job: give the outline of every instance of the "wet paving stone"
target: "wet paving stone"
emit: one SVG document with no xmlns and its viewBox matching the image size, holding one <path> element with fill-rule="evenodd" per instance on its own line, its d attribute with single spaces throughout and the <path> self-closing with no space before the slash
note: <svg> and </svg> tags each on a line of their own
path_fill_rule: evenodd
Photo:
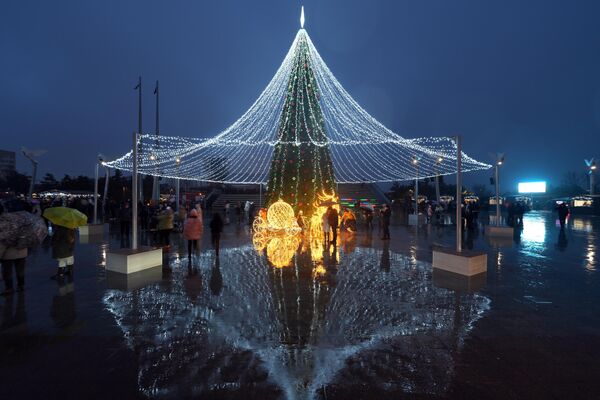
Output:
<svg viewBox="0 0 600 400">
<path fill-rule="evenodd" d="M 431 271 L 432 246 L 454 244 L 453 227 L 393 225 L 391 241 L 380 241 L 378 231 L 342 234 L 339 248 L 325 248 L 319 243 L 302 242 L 286 267 L 277 268 L 271 257 L 282 257 L 281 249 L 256 250 L 246 226 L 227 225 L 221 255 L 217 259 L 206 235 L 190 264 L 181 236 L 174 233 L 162 267 L 132 283 L 104 271 L 105 252 L 121 246 L 121 238 L 115 234 L 76 245 L 74 278 L 57 281 L 48 279 L 55 267 L 48 243 L 32 250 L 27 261 L 25 293 L 0 300 L 0 398 L 146 398 L 169 399 L 196 398 L 235 399 L 447 399 L 600 398 L 600 281 L 598 257 L 600 218 L 574 217 L 562 234 L 552 213 L 534 211 L 525 215 L 523 227 L 513 239 L 499 241 L 485 236 L 483 226 L 465 233 L 464 246 L 488 253 L 488 274 L 468 285 Z M 152 237 L 142 233 L 142 244 L 151 243 Z"/>
</svg>

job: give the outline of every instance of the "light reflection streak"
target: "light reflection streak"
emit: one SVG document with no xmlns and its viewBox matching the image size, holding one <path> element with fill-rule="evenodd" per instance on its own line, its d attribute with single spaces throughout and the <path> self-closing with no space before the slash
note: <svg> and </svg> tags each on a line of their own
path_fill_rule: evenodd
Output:
<svg viewBox="0 0 600 400">
<path fill-rule="evenodd" d="M 347 361 L 351 359 L 361 362 L 364 376 L 370 376 L 368 383 L 390 388 L 389 378 L 373 378 L 381 369 L 394 376 L 393 389 L 419 393 L 442 391 L 449 385 L 453 369 L 452 350 L 432 348 L 428 345 L 434 337 L 459 349 L 473 324 L 489 307 L 489 299 L 478 294 L 461 295 L 458 304 L 455 292 L 433 286 L 431 280 L 431 265 L 389 252 L 390 268 L 383 274 L 380 269 L 381 250 L 357 247 L 352 253 L 323 252 L 322 261 L 314 262 L 310 252 L 300 252 L 293 256 L 292 268 L 274 269 L 263 254 L 257 254 L 252 245 L 231 249 L 223 249 L 220 259 L 220 288 L 216 292 L 212 283 L 215 269 L 212 253 L 199 255 L 203 281 L 212 282 L 199 288 L 192 303 L 186 287 L 186 260 L 181 260 L 181 268 L 173 268 L 172 281 L 154 284 L 133 292 L 108 290 L 102 300 L 122 330 L 127 344 L 138 356 L 139 367 L 138 386 L 143 395 L 171 397 L 197 395 L 230 385 L 231 391 L 241 386 L 222 377 L 220 371 L 230 368 L 242 375 L 258 367 L 268 372 L 268 384 L 277 384 L 289 399 L 315 397 L 318 390 L 330 384 L 343 384 L 350 371 L 346 371 Z M 379 357 L 382 350 L 401 364 L 389 365 Z M 418 379 L 412 374 L 402 373 L 402 368 L 420 368 Z M 246 360 L 242 355 L 249 351 L 257 357 Z M 394 342 L 393 351 L 387 348 Z"/>
</svg>

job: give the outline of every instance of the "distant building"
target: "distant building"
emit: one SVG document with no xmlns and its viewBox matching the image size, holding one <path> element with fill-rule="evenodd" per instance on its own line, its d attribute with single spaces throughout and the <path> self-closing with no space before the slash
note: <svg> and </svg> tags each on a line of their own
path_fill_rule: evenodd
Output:
<svg viewBox="0 0 600 400">
<path fill-rule="evenodd" d="M 16 171 L 16 157 L 15 152 L 12 151 L 0 150 L 0 176 L 4 176 L 9 173 Z"/>
</svg>

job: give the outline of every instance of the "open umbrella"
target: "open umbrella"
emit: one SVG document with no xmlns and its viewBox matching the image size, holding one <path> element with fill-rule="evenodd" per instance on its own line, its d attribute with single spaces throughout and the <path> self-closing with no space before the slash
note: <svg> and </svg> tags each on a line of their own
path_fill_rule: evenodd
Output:
<svg viewBox="0 0 600 400">
<path fill-rule="evenodd" d="M 43 219 L 35 215 L 25 211 L 19 211 L 0 214 L 0 242 L 6 246 L 15 247 L 20 249 L 34 246 L 41 243 L 47 235 L 47 229 Z"/>
<path fill-rule="evenodd" d="M 43 216 L 51 222 L 52 224 L 65 227 L 67 228 L 74 229 L 80 226 L 87 224 L 87 216 L 79 211 L 75 209 L 66 207 L 52 207 L 44 210 Z"/>
</svg>

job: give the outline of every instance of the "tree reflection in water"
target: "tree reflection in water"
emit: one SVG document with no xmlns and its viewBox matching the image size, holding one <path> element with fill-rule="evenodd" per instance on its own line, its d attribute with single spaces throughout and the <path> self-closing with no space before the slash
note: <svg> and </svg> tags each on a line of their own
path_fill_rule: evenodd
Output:
<svg viewBox="0 0 600 400">
<path fill-rule="evenodd" d="M 359 385 L 376 386 L 380 389 L 420 393 L 444 393 L 452 377 L 453 360 L 471 326 L 489 308 L 489 299 L 478 294 L 460 294 L 432 285 L 430 265 L 385 250 L 342 245 L 342 250 L 317 248 L 306 244 L 299 246 L 288 267 L 274 268 L 263 252 L 259 253 L 251 246 L 223 250 L 217 264 L 212 253 L 201 255 L 198 264 L 204 285 L 197 285 L 191 300 L 185 284 L 189 272 L 183 263 L 174 265 L 171 278 L 131 292 L 108 290 L 103 300 L 123 332 L 127 344 L 137 355 L 139 365 L 138 386 L 143 394 L 155 397 L 174 398 L 221 392 L 245 394 L 250 387 L 255 396 L 290 399 L 322 397 L 324 387 L 331 385 Z"/>
</svg>

